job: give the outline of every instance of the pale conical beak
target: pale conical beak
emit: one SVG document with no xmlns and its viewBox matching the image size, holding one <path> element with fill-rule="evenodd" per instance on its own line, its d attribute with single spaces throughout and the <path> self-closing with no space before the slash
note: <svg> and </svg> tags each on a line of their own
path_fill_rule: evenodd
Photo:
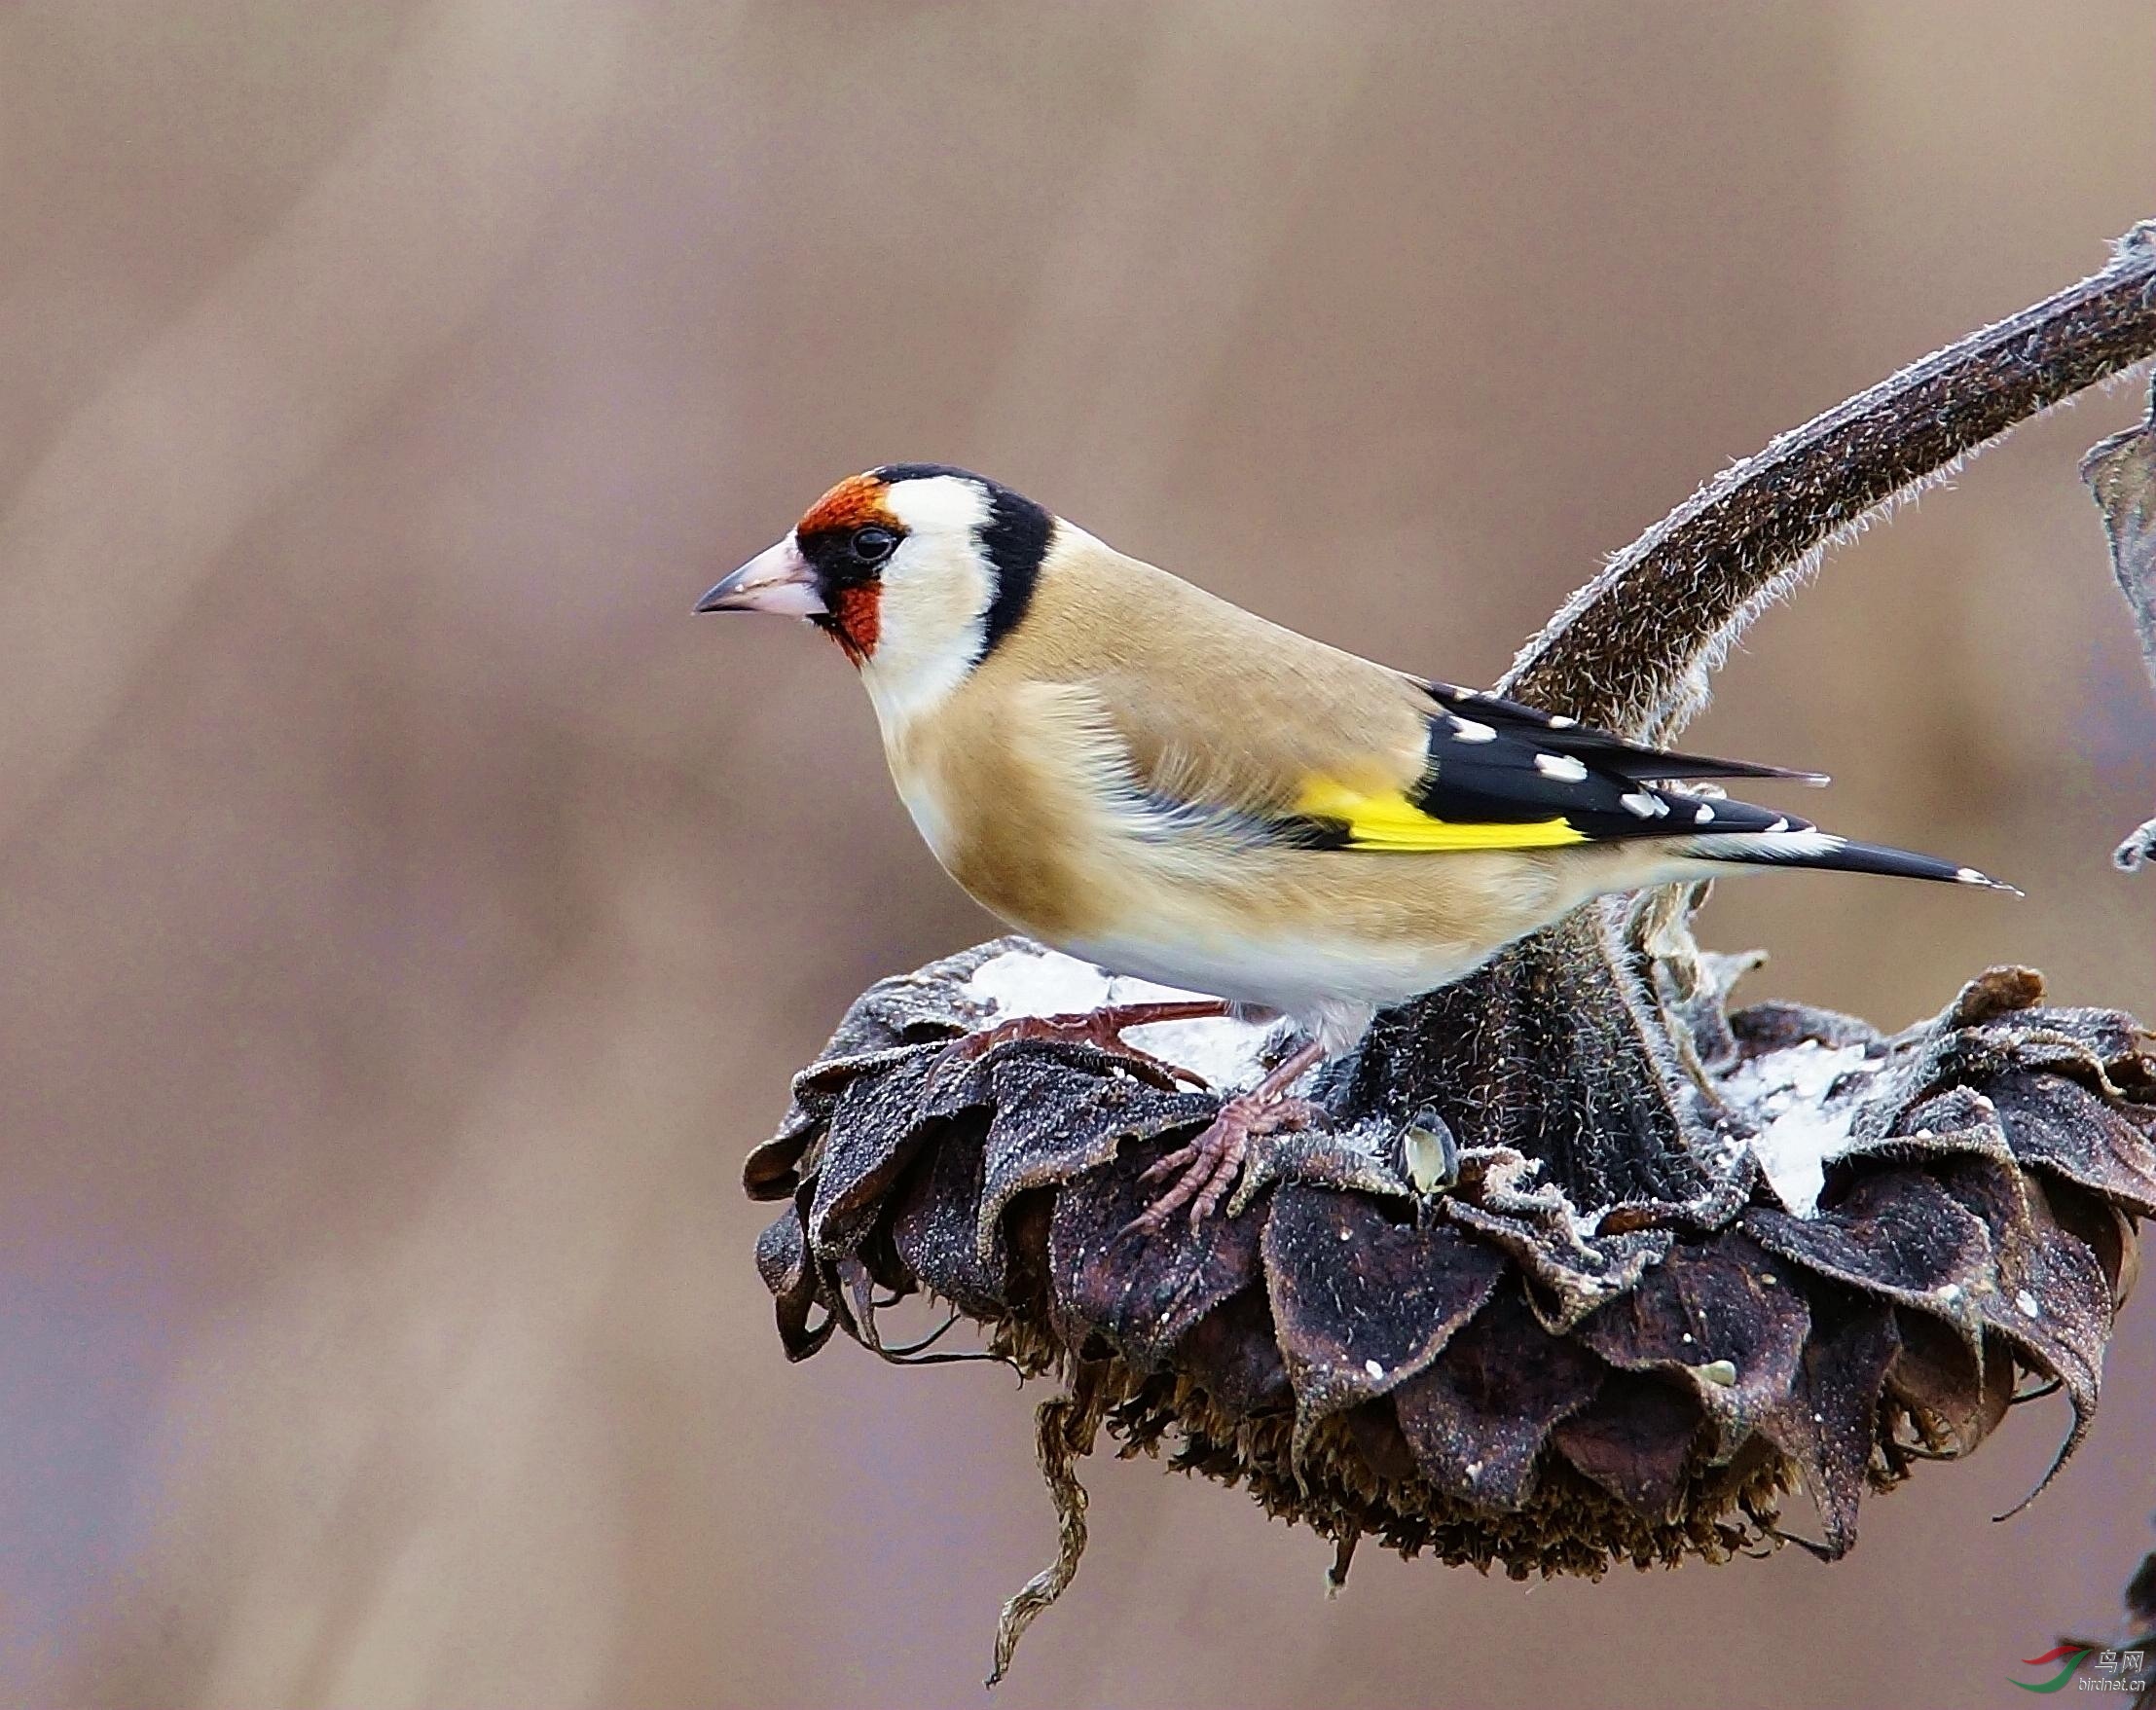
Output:
<svg viewBox="0 0 2156 1710">
<path fill-rule="evenodd" d="M 812 618 L 829 611 L 818 591 L 816 573 L 790 535 L 752 559 L 712 588 L 694 606 L 696 612 L 744 610 Z"/>
</svg>

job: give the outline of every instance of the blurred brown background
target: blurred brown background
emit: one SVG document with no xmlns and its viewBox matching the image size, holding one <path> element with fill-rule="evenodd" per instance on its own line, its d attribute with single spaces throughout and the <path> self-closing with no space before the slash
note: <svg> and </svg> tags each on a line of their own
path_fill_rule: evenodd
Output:
<svg viewBox="0 0 2156 1710">
<path fill-rule="evenodd" d="M 11 1701 L 157 1706 L 973 1704 L 997 1603 L 1052 1550 L 1024 1395 L 993 1370 L 895 1371 L 845 1346 L 787 1368 L 752 1268 L 737 1162 L 857 990 L 991 929 L 932 867 L 885 782 L 866 704 L 833 650 L 797 629 L 689 617 L 691 600 L 840 475 L 890 458 L 966 462 L 1264 612 L 1401 665 L 1486 682 L 1568 588 L 1720 463 L 1899 364 L 2099 266 L 2106 239 L 2156 208 L 2156 20 L 2143 5 L 1281 4 L 1046 5 L 28 0 L 0 18 L 0 1658 Z M 1368 1552 L 1337 1604 L 1319 1593 L 1328 1550 L 1230 1494 L 1140 1465 L 1094 1464 L 1095 1546 L 1072 1593 L 1032 1634 L 999 1705 L 1988 1704 L 2064 1624 L 2108 1617 L 2156 1507 L 2156 1300 L 2136 1300 L 2112 1353 L 2106 1410 L 2071 1474 L 2026 1517 L 1993 1526 L 2051 1455 L 2065 1404 L 2023 1411 L 1978 1459 L 1869 1505 L 1858 1553 L 1523 1587 Z M 1732 663 L 1700 746 L 1836 771 L 1830 823 L 1966 858 L 2027 886 L 2028 902 L 1815 876 L 1726 887 L 1706 937 L 1775 952 L 1754 987 L 1907 1022 L 1991 961 L 2040 964 L 2063 999 L 2156 1009 L 2156 885 L 2110 872 L 2110 843 L 2156 805 L 2156 718 L 2074 459 L 2135 414 L 2138 385 L 2032 426 L 1856 545 Z"/>
</svg>

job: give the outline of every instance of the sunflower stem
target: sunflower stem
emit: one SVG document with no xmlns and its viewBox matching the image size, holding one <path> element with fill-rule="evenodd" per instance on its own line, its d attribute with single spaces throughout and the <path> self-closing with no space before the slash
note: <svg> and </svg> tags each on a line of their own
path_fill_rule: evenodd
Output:
<svg viewBox="0 0 2156 1710">
<path fill-rule="evenodd" d="M 2147 221 L 2118 239 L 2109 266 L 2053 297 L 1960 339 L 1792 430 L 1712 479 L 1618 555 L 1522 647 L 1502 685 L 1506 693 L 1643 741 L 1666 742 L 1707 703 L 1707 677 L 1757 613 L 1805 578 L 1827 546 L 2016 425 L 2156 354 L 2156 221 Z"/>
</svg>

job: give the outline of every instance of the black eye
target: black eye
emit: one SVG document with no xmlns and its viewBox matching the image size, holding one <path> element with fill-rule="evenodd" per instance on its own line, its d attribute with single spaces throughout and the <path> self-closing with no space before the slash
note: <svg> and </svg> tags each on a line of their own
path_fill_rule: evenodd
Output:
<svg viewBox="0 0 2156 1710">
<path fill-rule="evenodd" d="M 851 538 L 849 549 L 853 558 L 863 565 L 879 564 L 890 557 L 898 543 L 898 536 L 892 530 L 871 525 L 856 530 Z"/>
</svg>

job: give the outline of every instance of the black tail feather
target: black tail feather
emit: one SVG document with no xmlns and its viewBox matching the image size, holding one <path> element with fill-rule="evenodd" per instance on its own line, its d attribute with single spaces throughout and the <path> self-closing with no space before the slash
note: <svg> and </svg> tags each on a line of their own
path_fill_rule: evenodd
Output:
<svg viewBox="0 0 2156 1710">
<path fill-rule="evenodd" d="M 1689 852 L 1700 859 L 1745 865 L 1779 866 L 1867 873 L 1975 886 L 2021 896 L 2021 891 L 1970 867 L 1909 851 L 1852 841 L 1807 827 L 1785 831 L 1699 837 L 1689 842 Z"/>
</svg>

